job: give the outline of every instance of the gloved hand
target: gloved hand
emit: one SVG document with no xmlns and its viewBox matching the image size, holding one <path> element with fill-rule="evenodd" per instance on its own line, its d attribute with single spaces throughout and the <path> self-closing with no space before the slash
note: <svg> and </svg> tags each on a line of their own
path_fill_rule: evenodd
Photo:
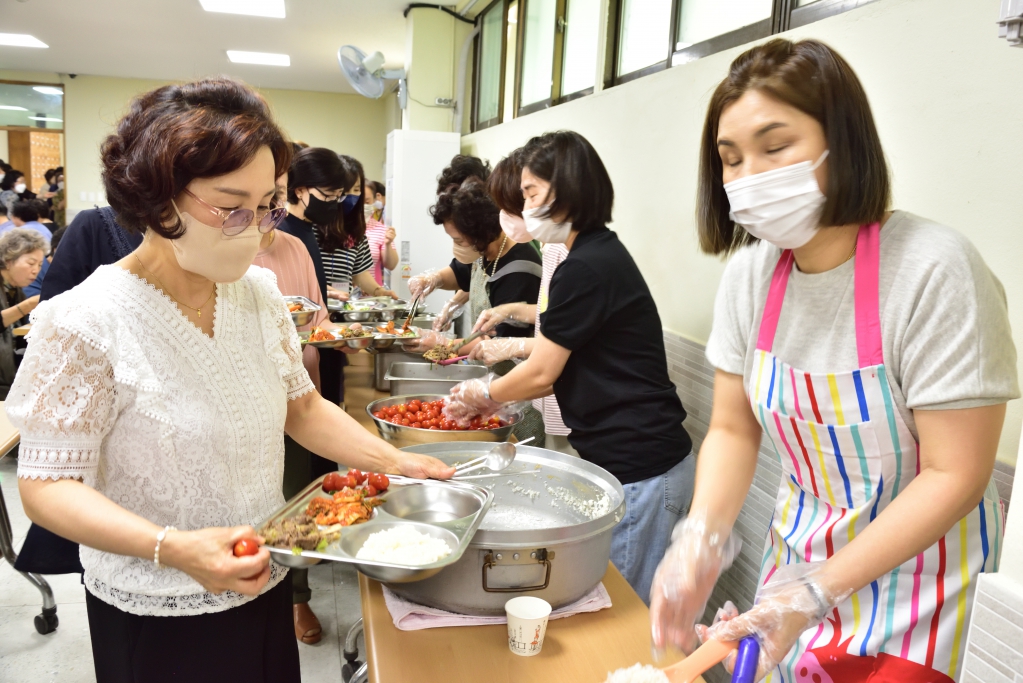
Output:
<svg viewBox="0 0 1023 683">
<path fill-rule="evenodd" d="M 823 573 L 825 561 L 785 565 L 778 569 L 766 586 L 761 589 L 755 606 L 743 615 L 736 614 L 733 605 L 730 611 L 720 612 L 712 628 L 700 627 L 700 640 L 710 637 L 725 641 L 734 641 L 754 634 L 760 643 L 760 656 L 756 680 L 760 680 L 776 667 L 791 650 L 803 632 L 820 624 L 828 613 L 852 594 L 852 589 L 828 589 L 818 581 Z M 734 657 L 725 663 L 730 672 L 734 662 Z"/>
<path fill-rule="evenodd" d="M 408 285 L 411 297 L 414 299 L 420 296 L 426 296 L 438 288 L 442 283 L 440 272 L 434 269 L 431 269 L 421 274 L 414 276 L 409 279 Z"/>
<path fill-rule="evenodd" d="M 457 317 L 464 307 L 466 302 L 459 300 L 459 295 L 457 294 L 444 304 L 433 323 L 432 327 L 434 331 L 440 332 L 448 328 L 454 318 Z"/>
<path fill-rule="evenodd" d="M 454 421 L 460 426 L 468 426 L 472 419 L 479 416 L 488 417 L 498 413 L 504 405 L 489 398 L 489 389 L 492 381 L 496 376 L 493 372 L 484 377 L 463 381 L 452 388 L 443 410 L 444 416 Z"/>
<path fill-rule="evenodd" d="M 403 346 L 405 350 L 411 353 L 424 353 L 438 345 L 447 343 L 453 341 L 443 333 L 421 328 L 411 328 L 417 330 L 419 337 L 410 339 L 404 342 Z"/>
<path fill-rule="evenodd" d="M 672 534 L 672 542 L 657 568 L 651 590 L 651 622 L 654 647 L 660 650 L 669 644 L 689 654 L 699 646 L 695 626 L 703 615 L 708 599 L 721 573 L 729 567 L 739 551 L 742 543 L 727 529 L 718 529 L 708 524 L 703 513 L 688 516 L 677 523 Z"/>
<path fill-rule="evenodd" d="M 513 304 L 505 304 L 492 308 L 483 311 L 476 322 L 472 331 L 474 333 L 480 331 L 490 332 L 500 324 L 505 323 L 512 323 L 518 326 L 528 326 L 533 325 L 536 321 L 531 321 L 519 320 L 516 316 L 517 310 L 526 304 L 511 303 Z"/>
<path fill-rule="evenodd" d="M 497 338 L 495 339 L 483 339 L 477 343 L 469 355 L 469 360 L 482 361 L 489 367 L 502 361 L 527 357 L 526 346 L 526 338 Z"/>
</svg>

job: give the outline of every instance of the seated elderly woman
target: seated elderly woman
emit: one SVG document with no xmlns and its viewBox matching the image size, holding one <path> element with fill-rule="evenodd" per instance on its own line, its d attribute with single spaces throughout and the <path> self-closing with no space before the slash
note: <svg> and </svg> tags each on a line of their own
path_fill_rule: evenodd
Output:
<svg viewBox="0 0 1023 683">
<path fill-rule="evenodd" d="M 276 228 L 287 210 L 274 206 L 275 180 L 287 170 L 292 150 L 261 95 L 234 80 L 219 78 L 161 87 L 137 97 L 100 149 L 105 193 L 125 229 L 145 234 L 142 244 L 123 260 L 101 267 L 73 289 L 42 304 L 35 313 L 25 358 L 6 402 L 8 415 L 21 434 L 18 476 L 25 512 L 36 523 L 80 545 L 97 681 L 206 681 L 243 680 L 300 683 L 299 659 L 292 623 L 292 581 L 285 568 L 271 562 L 266 548 L 236 558 L 233 547 L 247 538 L 262 542 L 253 527 L 283 504 L 284 433 L 314 453 L 364 470 L 448 479 L 454 471 L 436 459 L 400 451 L 373 435 L 316 392 L 303 363 L 299 339 L 272 272 L 252 265 L 262 235 Z"/>
<path fill-rule="evenodd" d="M 5 400 L 16 373 L 16 361 L 12 328 L 35 308 L 40 300 L 38 295 L 26 298 L 22 290 L 34 281 L 49 250 L 49 243 L 39 233 L 29 229 L 15 228 L 0 236 L 0 274 L 4 283 L 0 291 L 0 313 L 3 323 L 3 330 L 0 334 L 0 400 Z"/>
</svg>

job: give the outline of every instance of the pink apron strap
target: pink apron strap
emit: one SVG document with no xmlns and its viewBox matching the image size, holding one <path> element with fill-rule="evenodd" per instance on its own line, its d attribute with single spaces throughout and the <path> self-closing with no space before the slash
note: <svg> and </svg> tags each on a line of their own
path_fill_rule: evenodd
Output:
<svg viewBox="0 0 1023 683">
<path fill-rule="evenodd" d="M 880 228 L 878 223 L 860 227 L 857 239 L 855 266 L 855 301 L 857 346 L 860 368 L 883 364 L 883 350 L 881 328 L 879 317 L 879 232 Z"/>
<path fill-rule="evenodd" d="M 784 250 L 780 257 L 773 274 L 763 314 L 756 349 L 771 352 L 777 328 L 790 272 L 794 261 L 792 250 Z"/>
</svg>

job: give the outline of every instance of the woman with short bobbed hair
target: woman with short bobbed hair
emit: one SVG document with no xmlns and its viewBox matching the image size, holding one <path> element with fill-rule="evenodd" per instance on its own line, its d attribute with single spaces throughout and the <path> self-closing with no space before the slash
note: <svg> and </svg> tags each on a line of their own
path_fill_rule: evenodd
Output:
<svg viewBox="0 0 1023 683">
<path fill-rule="evenodd" d="M 292 151 L 262 97 L 240 82 L 219 78 L 162 87 L 138 96 L 101 148 L 104 187 L 122 226 L 145 235 L 140 247 L 119 262 L 101 267 L 77 287 L 41 305 L 34 314 L 27 352 L 5 407 L 20 432 L 19 477 L 23 505 L 33 522 L 80 544 L 96 674 L 98 681 L 300 681 L 299 662 L 292 621 L 292 587 L 286 569 L 270 562 L 266 549 L 236 558 L 232 550 L 243 539 L 259 539 L 252 526 L 282 505 L 283 439 L 285 432 L 312 452 L 366 470 L 445 478 L 453 471 L 432 458 L 404 453 L 373 436 L 315 391 L 303 364 L 298 336 L 271 272 L 251 265 L 262 235 L 274 229 L 287 211 L 274 205 L 275 180 L 287 170 Z"/>
<path fill-rule="evenodd" d="M 17 366 L 17 358 L 14 351 L 13 327 L 32 312 L 39 303 L 39 295 L 26 297 L 23 290 L 35 280 L 50 249 L 48 241 L 36 231 L 23 228 L 15 228 L 0 236 L 0 274 L 3 286 L 0 290 L 0 314 L 3 324 L 3 330 L 0 334 L 0 400 L 5 400 L 15 377 Z"/>
<path fill-rule="evenodd" d="M 661 323 L 650 289 L 628 251 L 609 227 L 615 194 L 610 178 L 596 150 L 583 136 L 571 131 L 558 131 L 531 139 L 518 154 L 524 227 L 534 237 L 548 244 L 564 244 L 569 253 L 550 280 L 547 308 L 540 316 L 540 330 L 527 359 L 501 378 L 495 374 L 456 385 L 444 413 L 464 425 L 476 414 L 492 415 L 504 405 L 555 395 L 565 424 L 571 431 L 568 440 L 581 457 L 606 469 L 624 485 L 627 506 L 624 518 L 613 530 L 610 559 L 641 597 L 647 597 L 657 562 L 669 544 L 672 527 L 688 508 L 695 470 L 691 439 L 682 424 L 686 414 L 669 375 Z"/>
<path fill-rule="evenodd" d="M 710 99 L 700 152 L 699 235 L 704 252 L 732 256 L 719 286 L 707 356 L 716 369 L 710 428 L 700 450 L 696 489 L 689 517 L 678 525 L 653 587 L 651 616 L 655 644 L 694 648 L 697 635 L 731 641 L 755 634 L 761 643 L 760 678 L 770 674 L 775 681 L 836 680 L 948 683 L 959 678 L 977 574 L 997 570 L 1002 518 L 991 476 L 1007 401 L 1020 396 L 1004 291 L 973 245 L 956 231 L 890 206 L 890 178 L 869 103 L 857 76 L 842 57 L 821 42 L 775 39 L 739 55 Z M 764 553 L 744 558 L 761 564 L 756 606 L 742 616 L 729 604 L 714 628 L 696 627 L 717 579 L 737 553 L 730 535 L 751 486 L 764 433 L 783 470 Z"/>
</svg>

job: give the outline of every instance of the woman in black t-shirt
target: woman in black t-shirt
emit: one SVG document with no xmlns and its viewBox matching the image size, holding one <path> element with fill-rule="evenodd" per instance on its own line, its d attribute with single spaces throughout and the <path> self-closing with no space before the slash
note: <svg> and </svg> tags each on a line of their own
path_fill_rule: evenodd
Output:
<svg viewBox="0 0 1023 683">
<path fill-rule="evenodd" d="M 565 243 L 570 252 L 550 281 L 548 308 L 541 316 L 541 328 L 530 357 L 505 376 L 473 380 L 456 385 L 445 412 L 450 418 L 463 421 L 479 414 L 492 414 L 506 404 L 555 394 L 565 423 L 571 430 L 569 441 L 582 457 L 608 470 L 625 486 L 626 516 L 613 532 L 611 560 L 646 602 L 656 567 L 668 545 L 672 529 L 690 504 L 695 470 L 691 439 L 682 424 L 686 414 L 668 374 L 661 322 L 647 284 L 630 254 L 606 224 L 610 222 L 614 190 L 603 163 L 589 142 L 576 133 L 563 131 L 534 138 L 523 149 L 522 189 L 525 200 L 523 215 L 529 234 L 546 243 Z"/>
</svg>

